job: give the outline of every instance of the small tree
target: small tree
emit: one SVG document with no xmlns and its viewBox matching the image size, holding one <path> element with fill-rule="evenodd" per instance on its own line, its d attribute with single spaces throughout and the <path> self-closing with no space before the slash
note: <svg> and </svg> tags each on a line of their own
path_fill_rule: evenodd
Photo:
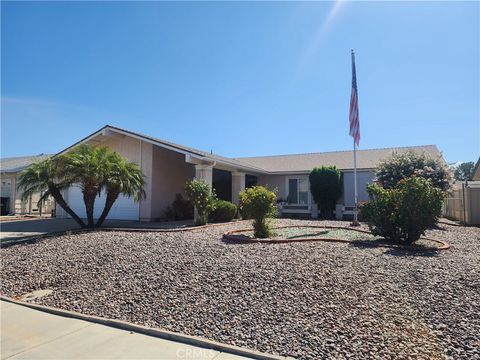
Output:
<svg viewBox="0 0 480 360">
<path fill-rule="evenodd" d="M 317 167 L 312 170 L 309 176 L 310 188 L 314 201 L 319 206 L 321 218 L 332 218 L 337 200 L 342 196 L 343 181 L 341 172 L 334 166 L 321 167 Z"/>
<path fill-rule="evenodd" d="M 277 212 L 276 203 L 276 197 L 275 193 L 262 186 L 255 186 L 247 189 L 239 193 L 240 206 L 240 210 L 243 217 L 243 214 L 246 218 L 253 219 L 254 235 L 257 238 L 266 238 L 271 236 L 271 229 L 268 222 L 269 219 L 275 217 Z"/>
<path fill-rule="evenodd" d="M 367 186 L 367 190 L 370 197 L 370 201 L 362 205 L 360 209 L 362 217 L 367 221 L 372 234 L 380 236 L 393 241 L 402 241 L 407 243 L 411 243 L 419 239 L 424 234 L 427 229 L 432 227 L 437 221 L 441 213 L 441 209 L 445 196 L 445 192 L 432 185 L 432 181 L 419 177 L 414 176 L 399 181 L 398 185 L 393 189 L 385 189 L 375 183 Z"/>
<path fill-rule="evenodd" d="M 434 159 L 427 156 L 423 153 L 419 153 L 412 150 L 403 153 L 393 153 L 392 156 L 384 160 L 378 165 L 375 173 L 377 182 L 379 182 L 384 189 L 393 189 L 400 180 L 413 176 L 420 177 L 431 180 L 432 185 L 439 188 L 444 191 L 448 190 L 450 186 L 450 182 L 452 177 L 451 172 L 444 162 L 440 159 Z"/>
<path fill-rule="evenodd" d="M 185 191 L 188 198 L 193 204 L 195 209 L 197 212 L 197 216 L 195 220 L 195 225 L 205 225 L 207 222 L 209 213 L 214 209 L 216 197 L 214 192 L 208 183 L 202 180 L 194 179 L 187 182 L 185 186 Z"/>
<path fill-rule="evenodd" d="M 456 180 L 462 181 L 471 180 L 473 176 L 475 166 L 475 162 L 464 162 L 455 167 L 454 172 L 454 176 Z"/>
<path fill-rule="evenodd" d="M 61 156 L 47 159 L 31 165 L 22 172 L 19 177 L 18 189 L 23 191 L 22 198 L 27 199 L 34 193 L 41 192 L 42 196 L 39 201 L 39 204 L 49 197 L 52 196 L 57 204 L 63 209 L 83 228 L 86 226 L 82 219 L 73 211 L 62 196 L 62 191 L 68 188 L 72 184 L 72 179 L 66 179 L 63 175 L 63 166 L 65 159 Z"/>
<path fill-rule="evenodd" d="M 110 169 L 109 162 L 112 151 L 107 146 L 94 147 L 83 143 L 65 155 L 65 161 L 63 169 L 65 177 L 71 178 L 73 183 L 77 184 L 81 189 L 86 210 L 87 220 L 87 226 L 91 228 L 95 227 L 94 216 L 94 204 L 97 196 L 99 196 L 106 179 L 107 173 Z"/>
<path fill-rule="evenodd" d="M 118 198 L 120 194 L 138 201 L 145 197 L 144 185 L 145 183 L 144 176 L 141 170 L 137 164 L 132 162 L 128 162 L 127 159 L 115 152 L 110 152 L 108 156 L 107 166 L 102 185 L 102 189 L 104 189 L 106 193 L 106 198 L 104 208 L 95 226 L 99 227 L 102 225 L 113 205 Z"/>
</svg>

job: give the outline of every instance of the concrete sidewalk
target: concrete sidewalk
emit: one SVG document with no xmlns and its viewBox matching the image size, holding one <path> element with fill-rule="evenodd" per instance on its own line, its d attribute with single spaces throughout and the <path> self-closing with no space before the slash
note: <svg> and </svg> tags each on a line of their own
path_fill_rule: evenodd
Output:
<svg viewBox="0 0 480 360">
<path fill-rule="evenodd" d="M 224 360 L 239 360 L 248 358 L 158 338 L 146 335 L 139 334 L 85 321 L 50 314 L 12 303 L 1 301 L 1 346 L 0 351 L 1 359 L 146 359 L 191 360 L 195 359 Z"/>
</svg>

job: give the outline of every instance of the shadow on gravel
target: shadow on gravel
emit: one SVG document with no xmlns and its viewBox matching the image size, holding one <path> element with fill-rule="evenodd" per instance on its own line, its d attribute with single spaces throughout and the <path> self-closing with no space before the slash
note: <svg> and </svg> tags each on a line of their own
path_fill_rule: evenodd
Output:
<svg viewBox="0 0 480 360">
<path fill-rule="evenodd" d="M 413 257 L 435 257 L 439 255 L 440 251 L 435 249 L 414 249 L 394 248 L 389 248 L 383 253 L 385 254 L 394 256 Z"/>
<path fill-rule="evenodd" d="M 329 233 L 329 231 L 319 231 L 319 232 L 303 234 L 292 236 L 287 237 L 287 239 L 291 239 L 304 238 L 312 237 L 313 238 L 318 236 L 325 235 Z"/>
<path fill-rule="evenodd" d="M 253 244 L 247 241 L 252 239 L 251 238 L 245 235 L 236 235 L 237 240 L 236 238 L 235 240 L 231 239 L 227 240 L 222 236 L 221 240 L 224 244 L 231 245 L 236 245 L 240 244 L 244 245 L 251 244 Z"/>
<path fill-rule="evenodd" d="M 416 248 L 409 248 L 397 247 L 396 246 L 385 248 L 384 254 L 395 256 L 408 256 L 431 257 L 439 255 L 439 250 L 435 249 L 418 247 Z M 351 246 L 357 248 L 361 249 L 372 248 L 382 248 L 382 245 L 392 245 L 383 241 L 375 240 L 373 241 L 354 241 L 350 243 Z"/>
</svg>

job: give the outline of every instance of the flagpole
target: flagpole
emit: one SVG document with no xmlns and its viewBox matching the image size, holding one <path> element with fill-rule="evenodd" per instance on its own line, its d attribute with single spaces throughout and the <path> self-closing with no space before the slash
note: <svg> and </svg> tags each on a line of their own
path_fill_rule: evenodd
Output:
<svg viewBox="0 0 480 360">
<path fill-rule="evenodd" d="M 355 60 L 354 51 L 352 48 L 351 52 L 352 60 L 352 97 L 350 107 L 350 134 L 353 138 L 354 170 L 354 219 L 350 226 L 359 226 L 358 217 L 358 200 L 357 177 L 357 158 L 356 153 L 358 144 L 359 134 L 358 109 L 358 97 L 356 79 Z M 352 134 L 352 111 L 354 111 L 356 121 L 353 125 L 355 130 Z M 354 106 L 352 109 L 352 99 L 354 99 Z"/>
<path fill-rule="evenodd" d="M 354 139 L 353 143 L 354 151 L 354 199 L 355 203 L 354 214 L 354 219 L 352 225 L 355 226 L 359 225 L 358 220 L 358 215 L 357 206 L 358 202 L 357 183 L 357 172 L 356 157 L 356 153 L 357 147 Z"/>
</svg>

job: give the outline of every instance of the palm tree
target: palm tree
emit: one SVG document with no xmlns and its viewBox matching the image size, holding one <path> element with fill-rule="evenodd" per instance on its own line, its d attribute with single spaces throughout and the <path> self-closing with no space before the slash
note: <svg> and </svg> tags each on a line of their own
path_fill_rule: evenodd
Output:
<svg viewBox="0 0 480 360">
<path fill-rule="evenodd" d="M 106 192 L 106 197 L 105 206 L 101 215 L 96 223 L 96 227 L 101 226 L 106 218 L 113 204 L 118 198 L 120 194 L 122 194 L 128 197 L 133 197 L 135 201 L 139 201 L 145 196 L 145 192 L 143 188 L 145 183 L 144 176 L 137 164 L 128 161 L 117 153 L 112 153 L 109 157 L 108 165 L 109 167 L 103 183 L 103 187 Z"/>
<path fill-rule="evenodd" d="M 87 227 L 94 228 L 94 205 L 96 197 L 100 195 L 104 183 L 107 176 L 107 173 L 110 167 L 109 162 L 112 152 L 108 147 L 104 146 L 94 147 L 86 144 L 82 144 L 69 153 L 65 155 L 65 162 L 63 168 L 65 175 L 74 180 L 73 182 L 79 186 L 82 192 L 86 210 L 87 220 Z"/>
<path fill-rule="evenodd" d="M 51 195 L 58 205 L 62 208 L 82 227 L 86 226 L 84 222 L 78 216 L 68 205 L 64 199 L 61 192 L 71 185 L 71 177 L 65 177 L 62 170 L 65 159 L 62 155 L 54 158 L 49 158 L 31 165 L 20 174 L 17 188 L 23 191 L 22 199 L 27 199 L 34 193 L 40 192 L 42 195 L 38 203 L 39 205 Z"/>
</svg>

